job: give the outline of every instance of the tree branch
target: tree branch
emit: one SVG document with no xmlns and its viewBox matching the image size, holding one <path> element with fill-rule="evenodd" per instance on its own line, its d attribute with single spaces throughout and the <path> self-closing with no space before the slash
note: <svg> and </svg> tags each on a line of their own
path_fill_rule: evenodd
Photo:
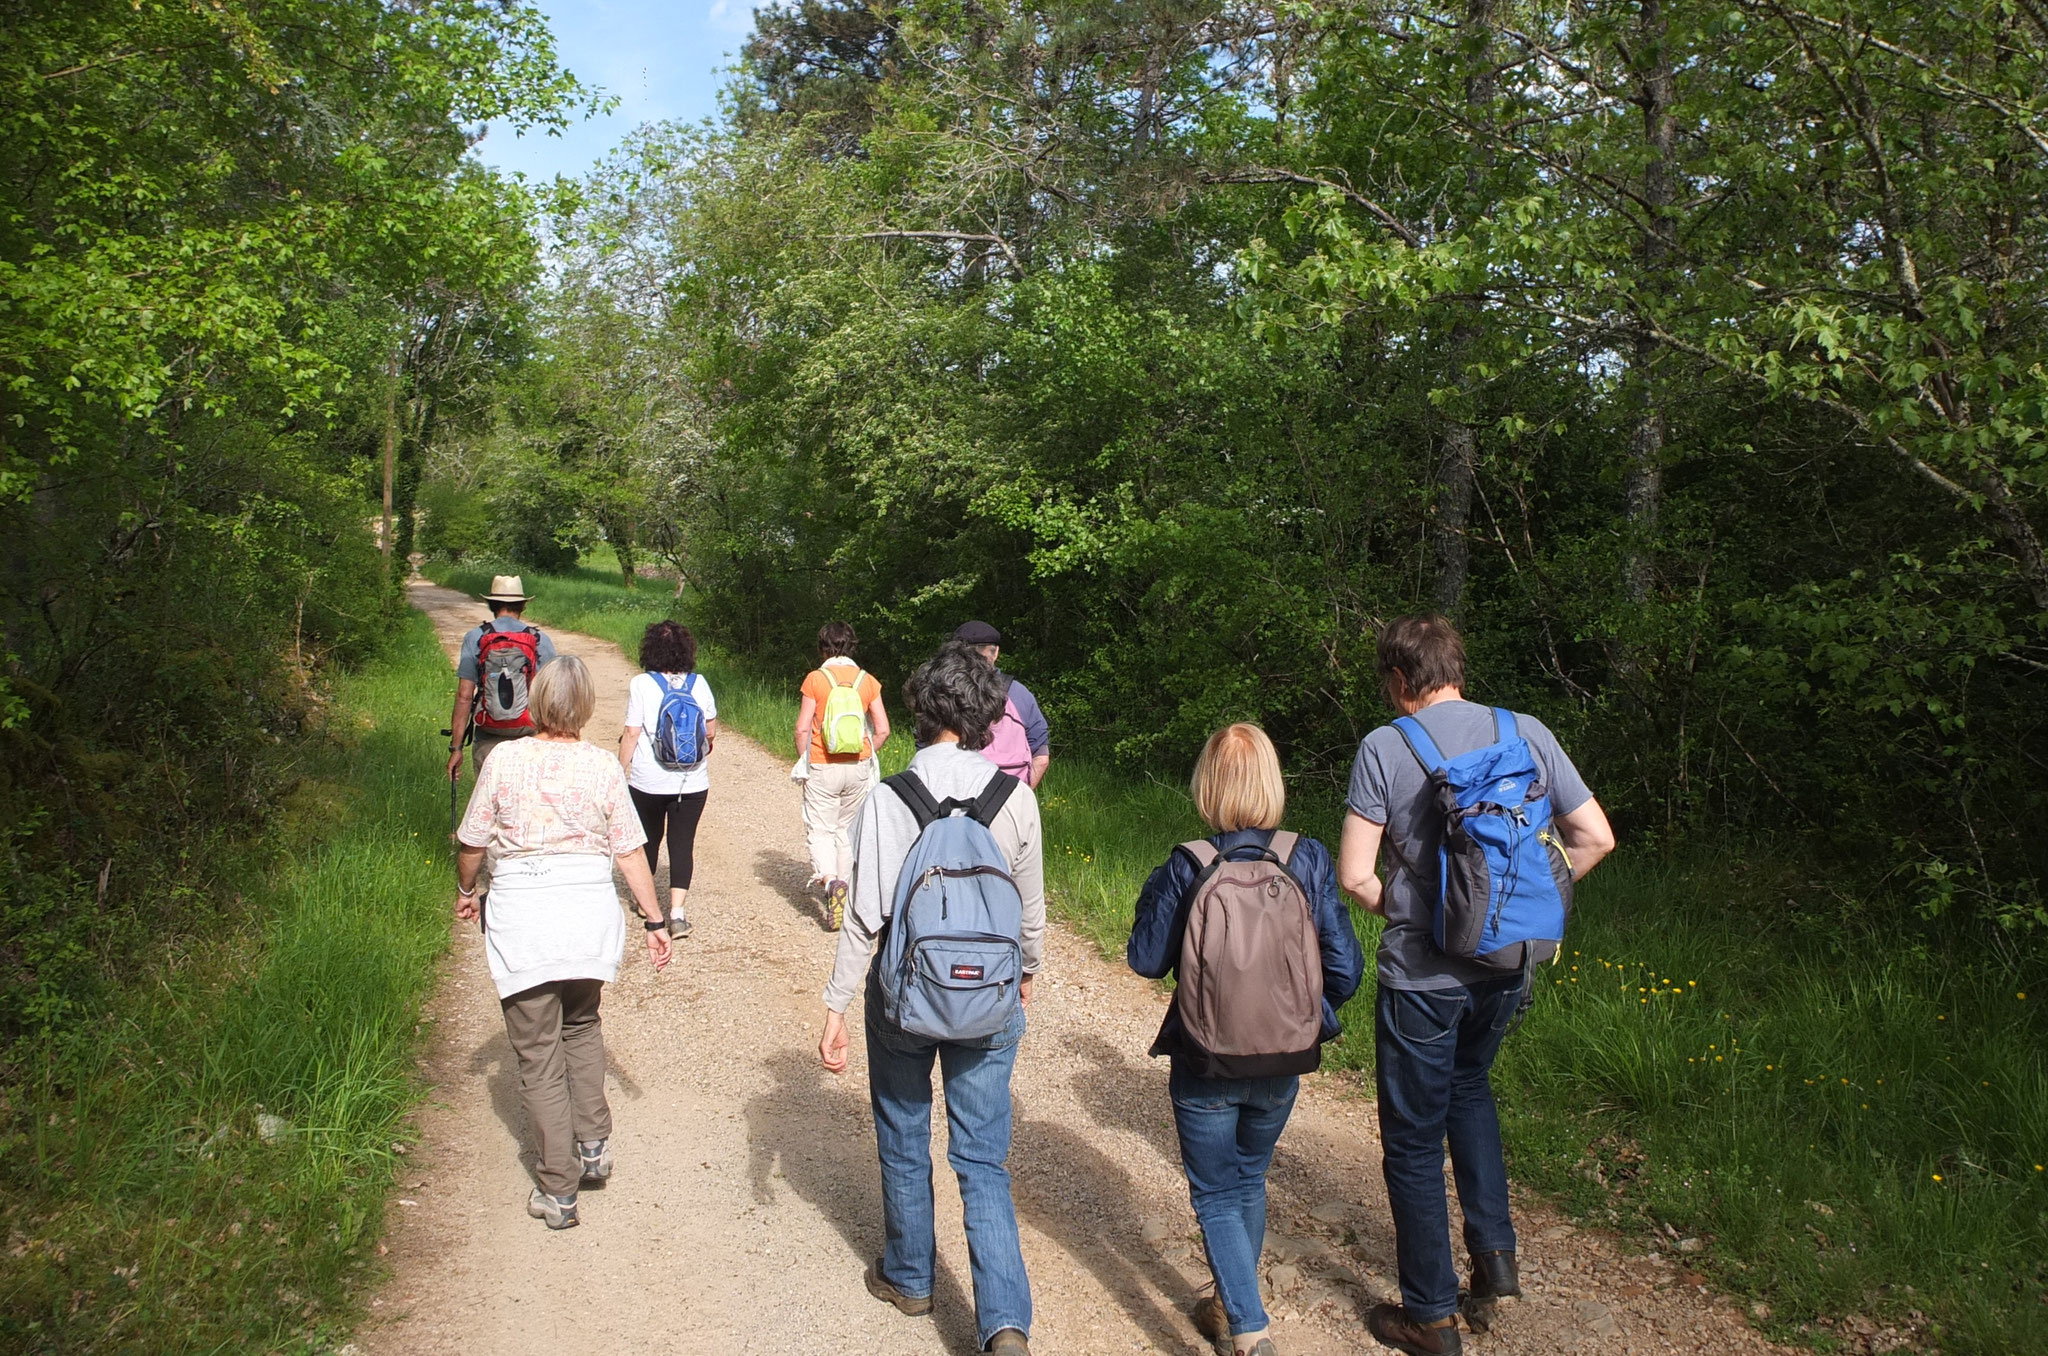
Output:
<svg viewBox="0 0 2048 1356">
<path fill-rule="evenodd" d="M 1420 235 L 1401 221 L 1380 204 L 1361 194 L 1347 184 L 1336 180 L 1275 167 L 1251 166 L 1241 171 L 1229 174 L 1203 174 L 1200 181 L 1211 184 L 1277 184 L 1284 183 L 1332 189 L 1348 201 L 1364 209 L 1392 234 L 1411 247 L 1421 247 Z"/>
</svg>

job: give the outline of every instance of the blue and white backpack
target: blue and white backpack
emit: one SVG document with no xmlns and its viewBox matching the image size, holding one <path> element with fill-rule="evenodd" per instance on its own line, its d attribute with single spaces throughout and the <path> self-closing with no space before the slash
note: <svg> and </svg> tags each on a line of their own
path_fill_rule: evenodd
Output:
<svg viewBox="0 0 2048 1356">
<path fill-rule="evenodd" d="M 1550 802 L 1543 775 L 1526 740 L 1519 735 L 1513 712 L 1493 707 L 1497 742 L 1447 760 L 1419 721 L 1407 715 L 1392 722 L 1429 775 L 1432 798 L 1443 819 L 1434 920 L 1434 939 L 1443 953 L 1509 972 L 1523 971 L 1552 958 L 1560 947 L 1574 894 L 1570 862 L 1552 827 Z"/>
<path fill-rule="evenodd" d="M 997 771 L 974 800 L 936 802 L 920 779 L 907 770 L 884 781 L 915 817 L 920 832 L 900 870 L 891 917 L 882 939 L 875 970 L 884 1018 L 909 1034 L 940 1040 L 969 1040 L 997 1034 L 1009 1024 L 1020 1007 L 1022 904 L 1008 861 L 988 827 L 1020 782 Z"/>
<path fill-rule="evenodd" d="M 690 672 L 677 677 L 665 674 L 651 674 L 663 688 L 662 698 L 653 733 L 653 755 L 660 766 L 672 771 L 679 771 L 704 761 L 706 724 L 702 709 L 694 697 L 697 674 Z"/>
</svg>

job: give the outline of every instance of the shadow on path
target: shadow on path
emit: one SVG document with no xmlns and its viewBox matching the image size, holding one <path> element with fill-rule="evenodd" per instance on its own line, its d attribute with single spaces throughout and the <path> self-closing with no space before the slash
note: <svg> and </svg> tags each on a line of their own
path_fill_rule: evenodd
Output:
<svg viewBox="0 0 2048 1356">
<path fill-rule="evenodd" d="M 793 1051 L 771 1055 L 765 1063 L 776 1084 L 745 1104 L 749 1143 L 749 1178 L 754 1201 L 771 1206 L 784 1185 L 813 1207 L 838 1230 L 848 1248 L 841 1259 L 820 1258 L 821 1265 L 863 1269 L 882 1253 L 883 1221 L 879 1172 L 866 1099 L 850 1085 L 822 1071 L 809 1054 Z M 933 1320 L 949 1349 L 964 1353 L 978 1350 L 972 1299 L 941 1257 L 935 1274 Z M 890 1321 L 910 1323 L 926 1321 L 901 1317 Z"/>
</svg>

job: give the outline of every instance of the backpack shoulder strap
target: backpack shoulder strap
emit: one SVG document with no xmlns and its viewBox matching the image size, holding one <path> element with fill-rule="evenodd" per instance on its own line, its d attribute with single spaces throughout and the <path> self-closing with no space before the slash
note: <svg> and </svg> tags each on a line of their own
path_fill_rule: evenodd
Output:
<svg viewBox="0 0 2048 1356">
<path fill-rule="evenodd" d="M 682 680 L 682 691 L 693 696 L 697 678 L 696 672 L 692 670 L 685 673 Z"/>
<path fill-rule="evenodd" d="M 1219 858 L 1220 854 L 1215 845 L 1206 839 L 1200 839 L 1179 844 L 1177 850 L 1187 853 L 1195 862 L 1199 871 L 1205 870 Z"/>
<path fill-rule="evenodd" d="M 1512 711 L 1504 707 L 1494 707 L 1493 712 L 1496 730 L 1497 742 L 1504 743 L 1518 737 L 1518 724 Z"/>
<path fill-rule="evenodd" d="M 1446 762 L 1438 747 L 1422 725 L 1411 716 L 1402 716 L 1392 723 L 1426 771 L 1433 773 L 1442 770 Z"/>
<path fill-rule="evenodd" d="M 1299 841 L 1300 835 L 1294 831 L 1278 830 L 1269 839 L 1269 850 L 1280 865 L 1285 869 Z"/>
<path fill-rule="evenodd" d="M 891 788 L 912 814 L 920 832 L 941 815 L 942 811 L 920 779 L 907 769 L 884 780 L 883 784 Z"/>
<path fill-rule="evenodd" d="M 970 815 L 985 827 L 992 827 L 993 819 L 1002 809 L 1019 784 L 1018 779 L 998 770 L 976 797 L 969 808 Z"/>
</svg>

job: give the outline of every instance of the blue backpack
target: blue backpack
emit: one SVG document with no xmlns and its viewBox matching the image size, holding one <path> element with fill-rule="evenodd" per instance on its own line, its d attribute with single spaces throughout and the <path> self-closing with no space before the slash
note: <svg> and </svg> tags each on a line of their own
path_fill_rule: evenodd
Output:
<svg viewBox="0 0 2048 1356">
<path fill-rule="evenodd" d="M 883 1017 L 906 1033 L 937 1040 L 969 1040 L 997 1034 L 1009 1024 L 1020 1007 L 1022 903 L 1006 857 L 988 827 L 1020 782 L 997 771 L 975 800 L 936 802 L 916 774 L 906 771 L 884 780 L 916 819 L 920 833 L 900 869 L 892 913 L 875 962 Z"/>
<path fill-rule="evenodd" d="M 1447 761 L 1422 725 L 1411 716 L 1393 722 L 1429 775 L 1431 794 L 1444 822 L 1434 919 L 1434 939 L 1443 953 L 1506 971 L 1524 971 L 1553 957 L 1561 944 L 1574 892 L 1570 863 L 1551 826 L 1550 800 L 1536 761 L 1510 710 L 1493 708 L 1497 742 Z"/>
<path fill-rule="evenodd" d="M 677 679 L 665 674 L 652 674 L 664 688 L 653 734 L 653 755 L 664 769 L 679 771 L 703 761 L 706 727 L 703 712 L 692 693 L 698 676 L 692 671 Z"/>
</svg>

